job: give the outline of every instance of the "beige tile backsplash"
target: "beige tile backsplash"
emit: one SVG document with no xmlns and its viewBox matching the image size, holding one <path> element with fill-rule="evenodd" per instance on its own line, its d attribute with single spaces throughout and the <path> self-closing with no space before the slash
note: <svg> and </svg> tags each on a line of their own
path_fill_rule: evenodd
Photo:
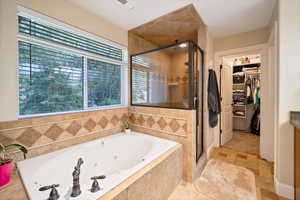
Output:
<svg viewBox="0 0 300 200">
<path fill-rule="evenodd" d="M 194 129 L 193 118 L 194 112 L 191 110 L 187 110 L 171 109 L 163 108 L 143 107 L 135 106 L 129 108 L 129 119 L 132 124 L 132 129 L 136 131 L 163 138 L 178 142 L 183 145 L 183 178 L 187 181 L 192 182 L 193 178 L 195 177 L 195 173 L 193 169 L 194 161 L 193 140 L 195 140 L 195 134 Z"/>
<path fill-rule="evenodd" d="M 121 108 L 117 109 L 103 110 L 60 115 L 40 117 L 7 122 L 0 122 L 0 142 L 5 145 L 13 143 L 19 143 L 26 146 L 29 150 L 29 157 L 38 155 L 76 144 L 88 141 L 105 135 L 117 133 L 122 130 L 123 123 L 128 117 L 128 108 Z"/>
<path fill-rule="evenodd" d="M 122 130 L 124 121 L 129 118 L 133 130 L 159 137 L 175 141 L 183 145 L 183 178 L 188 181 L 193 181 L 193 140 L 195 136 L 193 132 L 193 112 L 190 110 L 185 110 L 158 108 L 142 107 L 131 107 L 125 108 L 67 114 L 52 116 L 40 117 L 0 123 L 0 142 L 5 145 L 13 143 L 19 143 L 25 145 L 29 150 L 28 157 L 34 157 L 74 145 L 90 141 L 102 137 L 120 132 Z M 16 153 L 12 156 L 17 160 L 22 160 L 22 154 Z"/>
</svg>

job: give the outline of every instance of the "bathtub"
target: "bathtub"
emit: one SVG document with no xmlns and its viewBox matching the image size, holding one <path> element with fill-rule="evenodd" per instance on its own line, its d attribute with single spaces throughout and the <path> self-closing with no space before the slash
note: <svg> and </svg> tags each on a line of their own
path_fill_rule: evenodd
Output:
<svg viewBox="0 0 300 200">
<path fill-rule="evenodd" d="M 42 192 L 38 189 L 46 185 L 59 184 L 58 191 L 60 195 L 60 199 L 70 199 L 95 200 L 99 199 L 109 191 L 140 170 L 169 150 L 179 144 L 178 143 L 152 136 L 134 132 L 130 134 L 121 133 L 74 146 L 33 158 L 18 162 L 17 166 L 28 196 L 32 200 L 45 200 L 49 197 L 50 190 Z M 77 198 L 70 197 L 73 182 L 72 173 L 79 158 L 82 158 L 84 162 L 81 167 L 80 184 L 82 193 Z M 92 183 L 91 177 L 103 175 L 107 177 L 103 180 L 99 180 L 101 190 L 95 193 L 91 193 L 90 190 Z"/>
</svg>

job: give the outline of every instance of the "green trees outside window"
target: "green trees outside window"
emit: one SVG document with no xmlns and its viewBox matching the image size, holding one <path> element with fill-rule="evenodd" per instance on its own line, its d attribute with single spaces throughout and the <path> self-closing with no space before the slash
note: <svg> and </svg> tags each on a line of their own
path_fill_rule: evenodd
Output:
<svg viewBox="0 0 300 200">
<path fill-rule="evenodd" d="M 19 41 L 19 95 L 20 115 L 29 115 L 49 113 L 83 110 L 84 109 L 84 57 L 67 53 L 50 48 L 25 42 Z M 93 108 L 101 106 L 116 105 L 121 104 L 121 67 L 122 66 L 92 59 L 87 59 L 87 101 L 88 108 Z"/>
<path fill-rule="evenodd" d="M 19 73 L 19 114 L 23 116 L 74 111 L 78 111 L 88 109 L 94 109 L 103 106 L 118 105 L 122 104 L 121 90 L 122 70 L 122 65 L 124 65 L 124 55 L 125 49 L 116 44 L 107 41 L 71 28 L 64 26 L 58 22 L 41 19 L 29 15 L 23 16 L 21 13 L 18 17 L 18 45 L 19 61 L 18 65 Z"/>
<path fill-rule="evenodd" d="M 96 60 L 88 59 L 87 63 L 88 69 L 88 107 L 92 107 L 112 105 L 121 104 L 121 66 Z"/>
<path fill-rule="evenodd" d="M 65 53 L 52 49 L 19 41 L 19 95 L 20 115 L 26 115 L 47 113 L 60 112 L 79 110 L 83 108 L 83 57 Z"/>
</svg>

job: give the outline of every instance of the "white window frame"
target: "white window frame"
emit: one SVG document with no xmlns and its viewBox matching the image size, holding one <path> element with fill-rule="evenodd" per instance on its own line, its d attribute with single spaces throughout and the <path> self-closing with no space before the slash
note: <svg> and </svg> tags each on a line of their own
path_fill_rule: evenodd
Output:
<svg viewBox="0 0 300 200">
<path fill-rule="evenodd" d="M 29 115 L 22 115 L 18 114 L 19 119 L 26 118 L 63 114 L 83 112 L 110 109 L 128 107 L 128 54 L 127 47 L 121 45 L 105 39 L 99 37 L 91 34 L 87 32 L 63 23 L 59 21 L 49 17 L 45 16 L 33 11 L 23 7 L 18 6 L 18 12 L 17 16 L 21 16 L 36 20 L 41 22 L 66 31 L 89 38 L 90 39 L 118 48 L 122 50 L 123 59 L 120 61 L 96 54 L 91 53 L 81 50 L 50 42 L 44 40 L 31 37 L 21 33 L 17 32 L 17 40 L 49 48 L 53 48 L 57 50 L 83 57 L 84 61 L 83 70 L 83 108 L 80 110 L 69 111 L 61 112 L 45 113 Z M 120 88 L 121 104 L 115 105 L 102 106 L 92 107 L 88 107 L 88 90 L 87 69 L 88 71 L 87 63 L 87 59 L 91 59 L 121 66 L 121 83 Z M 19 79 L 19 71 L 17 74 L 18 81 Z M 17 22 L 17 31 L 18 29 L 18 20 Z M 17 65 L 17 71 L 20 69 Z M 19 102 L 17 106 L 20 106 Z M 18 64 L 19 66 L 19 59 Z M 18 89 L 19 92 L 19 86 Z"/>
</svg>

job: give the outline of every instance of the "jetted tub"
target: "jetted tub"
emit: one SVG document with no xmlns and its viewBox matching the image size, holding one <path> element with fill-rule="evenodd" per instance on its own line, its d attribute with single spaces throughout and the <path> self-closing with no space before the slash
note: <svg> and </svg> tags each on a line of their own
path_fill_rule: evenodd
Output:
<svg viewBox="0 0 300 200">
<path fill-rule="evenodd" d="M 17 165 L 23 182 L 28 195 L 31 200 L 46 200 L 49 196 L 50 190 L 41 192 L 39 188 L 46 185 L 59 184 L 58 191 L 62 200 L 73 199 L 96 200 L 121 183 L 126 179 L 173 147 L 175 147 L 178 143 L 144 134 L 133 132 L 130 134 L 121 133 L 74 146 L 33 158 L 18 162 Z M 80 184 L 82 193 L 77 198 L 70 197 L 73 184 L 72 174 L 79 158 L 82 158 L 84 162 L 81 167 Z M 95 193 L 91 193 L 90 190 L 92 183 L 91 177 L 103 175 L 107 177 L 103 180 L 99 180 L 101 190 Z"/>
</svg>

